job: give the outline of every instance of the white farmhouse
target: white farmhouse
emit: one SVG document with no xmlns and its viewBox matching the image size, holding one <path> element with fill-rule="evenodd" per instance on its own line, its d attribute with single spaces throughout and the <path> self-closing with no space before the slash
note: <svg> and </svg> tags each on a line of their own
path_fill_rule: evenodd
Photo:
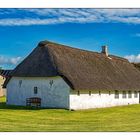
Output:
<svg viewBox="0 0 140 140">
<path fill-rule="evenodd" d="M 140 72 L 130 63 L 126 59 L 116 56 L 108 54 L 106 45 L 102 47 L 102 53 L 88 51 L 70 47 L 54 43 L 47 41 L 41 41 L 38 45 L 29 56 L 20 63 L 14 70 L 11 74 L 11 76 L 5 83 L 5 87 L 7 87 L 7 104 L 12 105 L 20 105 L 24 106 L 29 105 L 36 105 L 37 103 L 46 108 L 56 108 L 75 109 L 73 110 L 80 109 L 97 108 L 123 105 L 134 104 L 139 104 L 140 78 Z"/>
</svg>

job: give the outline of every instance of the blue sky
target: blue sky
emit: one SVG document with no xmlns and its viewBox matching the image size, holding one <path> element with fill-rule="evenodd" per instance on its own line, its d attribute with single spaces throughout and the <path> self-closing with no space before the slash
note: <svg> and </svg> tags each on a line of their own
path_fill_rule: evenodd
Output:
<svg viewBox="0 0 140 140">
<path fill-rule="evenodd" d="M 68 45 L 79 48 L 101 52 L 101 46 L 105 45 L 109 46 L 109 53 L 112 54 L 127 58 L 132 62 L 140 62 L 140 9 L 0 9 L 0 66 L 6 69 L 9 69 L 13 68 L 27 56 L 37 45 L 41 40 L 48 40 Z"/>
</svg>

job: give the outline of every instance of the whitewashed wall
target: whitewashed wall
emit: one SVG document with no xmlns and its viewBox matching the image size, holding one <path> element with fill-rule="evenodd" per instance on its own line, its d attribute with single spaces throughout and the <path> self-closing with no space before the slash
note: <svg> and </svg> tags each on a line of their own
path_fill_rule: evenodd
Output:
<svg viewBox="0 0 140 140">
<path fill-rule="evenodd" d="M 23 77 L 13 77 L 9 82 L 7 86 L 7 104 L 16 105 L 20 105 L 25 106 L 26 104 L 26 99 L 29 98 L 34 97 L 38 97 L 42 99 L 41 105 L 42 107 L 57 108 L 64 108 L 78 110 L 76 109 L 81 109 L 98 108 L 115 106 L 133 104 L 138 104 L 139 102 L 139 93 L 137 98 L 134 98 L 134 93 L 132 93 L 132 98 L 128 98 L 128 92 L 127 94 L 127 98 L 122 98 L 122 93 L 119 94 L 119 99 L 115 99 L 115 94 L 103 93 L 101 91 L 101 94 L 97 93 L 91 93 L 91 95 L 90 96 L 87 92 L 83 93 L 78 96 L 76 92 L 70 91 L 70 88 L 66 83 L 61 77 L 42 78 L 40 77 L 36 78 L 30 77 L 27 78 Z M 38 94 L 34 94 L 34 87 L 38 87 Z M 51 79 L 53 82 L 52 87 L 50 84 Z M 20 87 L 19 81 L 22 80 L 22 83 Z"/>
<path fill-rule="evenodd" d="M 115 99 L 114 97 L 115 95 L 114 93 L 109 95 L 109 93 L 104 93 L 98 94 L 100 93 L 94 94 L 96 93 L 91 94 L 91 97 L 90 95 L 86 93 L 86 94 L 83 93 L 78 96 L 75 92 L 75 94 L 72 93 L 70 96 L 70 109 L 75 109 L 73 110 L 80 109 L 84 109 L 95 108 L 99 108 L 115 106 L 125 105 L 132 104 L 138 104 L 139 102 L 139 93 L 137 98 L 134 98 L 134 93 L 132 93 L 132 98 L 128 98 L 128 94 L 127 93 L 127 98 L 122 98 L 122 93 L 119 94 L 119 99 Z"/>
<path fill-rule="evenodd" d="M 47 78 L 43 77 L 45 78 L 37 77 L 39 78 L 27 77 L 29 78 L 21 77 L 13 77 L 9 82 L 7 86 L 7 104 L 14 105 L 21 105 L 25 106 L 26 104 L 26 98 L 34 97 L 38 97 L 42 99 L 41 104 L 42 107 L 59 108 L 69 108 L 69 93 L 70 89 L 69 87 L 61 77 Z M 38 94 L 34 94 L 34 87 L 38 87 Z M 51 87 L 50 82 L 50 81 L 53 80 L 53 83 Z M 19 82 L 19 81 L 22 80 L 21 88 Z"/>
</svg>

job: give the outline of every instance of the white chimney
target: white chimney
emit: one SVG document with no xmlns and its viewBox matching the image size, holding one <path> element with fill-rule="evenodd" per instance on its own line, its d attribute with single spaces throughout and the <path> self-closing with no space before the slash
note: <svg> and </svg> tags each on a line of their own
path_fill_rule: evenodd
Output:
<svg viewBox="0 0 140 140">
<path fill-rule="evenodd" d="M 102 53 L 106 55 L 108 58 L 108 46 L 102 46 Z"/>
</svg>

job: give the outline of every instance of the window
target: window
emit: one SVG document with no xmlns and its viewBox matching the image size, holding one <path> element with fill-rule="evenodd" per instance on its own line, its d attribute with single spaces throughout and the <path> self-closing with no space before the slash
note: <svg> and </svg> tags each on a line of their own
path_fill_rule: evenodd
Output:
<svg viewBox="0 0 140 140">
<path fill-rule="evenodd" d="M 115 93 L 115 99 L 119 99 L 119 91 L 116 90 Z"/>
<path fill-rule="evenodd" d="M 130 91 L 128 91 L 128 98 L 132 98 L 132 92 Z"/>
<path fill-rule="evenodd" d="M 49 85 L 50 83 L 50 87 L 52 87 L 53 83 L 53 80 L 50 80 Z"/>
<path fill-rule="evenodd" d="M 115 99 L 119 99 L 119 93 L 115 93 Z"/>
<path fill-rule="evenodd" d="M 38 88 L 36 87 L 34 87 L 34 94 L 37 94 L 38 92 Z"/>
<path fill-rule="evenodd" d="M 99 91 L 99 95 L 101 96 L 101 91 Z"/>
<path fill-rule="evenodd" d="M 78 91 L 77 95 L 80 96 L 80 91 Z"/>
<path fill-rule="evenodd" d="M 91 91 L 89 91 L 89 96 L 91 96 Z"/>
<path fill-rule="evenodd" d="M 19 80 L 19 86 L 20 88 L 22 84 L 22 80 Z"/>
<path fill-rule="evenodd" d="M 122 98 L 126 98 L 126 91 L 123 91 Z"/>
<path fill-rule="evenodd" d="M 134 91 L 134 98 L 138 98 L 138 92 L 136 91 Z"/>
<path fill-rule="evenodd" d="M 117 90 L 115 90 L 115 99 L 119 99 L 119 91 Z"/>
</svg>

